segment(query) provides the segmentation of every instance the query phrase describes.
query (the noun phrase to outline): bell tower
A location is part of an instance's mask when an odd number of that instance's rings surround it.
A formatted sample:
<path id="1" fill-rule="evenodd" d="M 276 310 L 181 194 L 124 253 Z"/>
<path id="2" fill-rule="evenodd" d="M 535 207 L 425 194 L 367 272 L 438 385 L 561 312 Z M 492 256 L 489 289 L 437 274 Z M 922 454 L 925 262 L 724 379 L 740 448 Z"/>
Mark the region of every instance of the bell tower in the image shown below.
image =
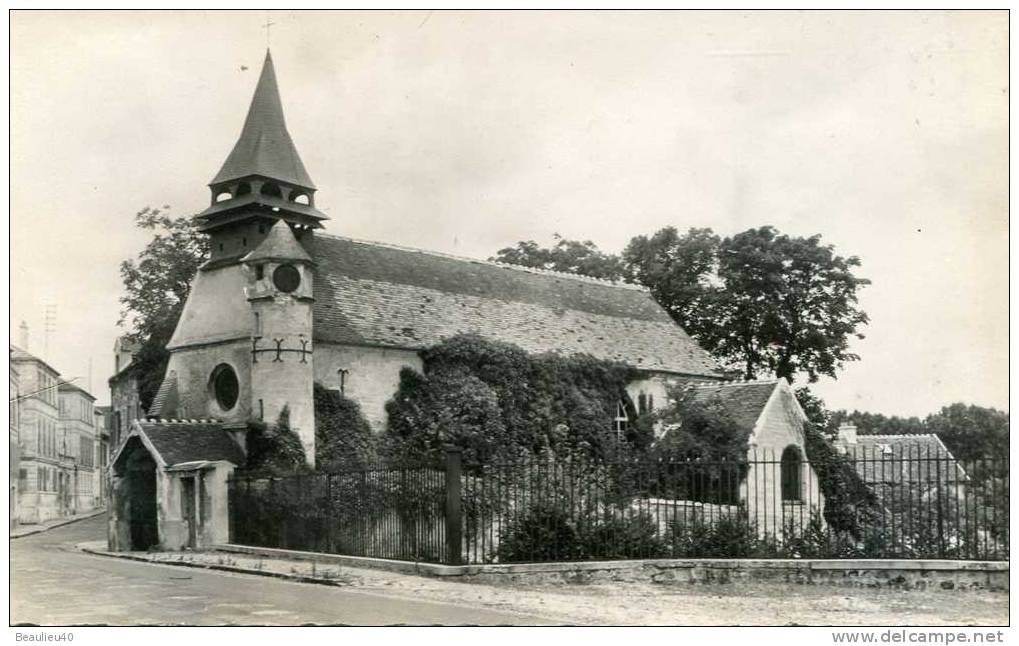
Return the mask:
<path id="1" fill-rule="evenodd" d="M 201 230 L 210 236 L 211 255 L 199 272 L 174 339 L 175 347 L 199 347 L 198 341 L 228 339 L 237 347 L 221 342 L 214 358 L 208 348 L 177 358 L 184 368 L 175 371 L 183 376 L 211 374 L 208 387 L 195 378 L 187 390 L 192 393 L 211 392 L 209 409 L 214 416 L 238 424 L 250 418 L 274 425 L 284 407 L 289 410 L 291 429 L 300 437 L 309 463 L 313 465 L 315 425 L 313 400 L 312 319 L 314 264 L 306 249 L 314 232 L 328 218 L 314 207 L 316 189 L 287 130 L 272 57 L 268 51 L 238 140 L 210 184 L 211 205 L 195 217 Z"/>
<path id="2" fill-rule="evenodd" d="M 212 267 L 235 262 L 258 246 L 276 221 L 283 220 L 290 225 L 297 239 L 302 240 L 329 218 L 315 208 L 315 186 L 305 168 L 286 126 L 272 57 L 268 51 L 240 136 L 222 167 L 210 183 L 211 205 L 197 216 L 200 229 L 210 235 L 211 254 L 207 266 Z"/>

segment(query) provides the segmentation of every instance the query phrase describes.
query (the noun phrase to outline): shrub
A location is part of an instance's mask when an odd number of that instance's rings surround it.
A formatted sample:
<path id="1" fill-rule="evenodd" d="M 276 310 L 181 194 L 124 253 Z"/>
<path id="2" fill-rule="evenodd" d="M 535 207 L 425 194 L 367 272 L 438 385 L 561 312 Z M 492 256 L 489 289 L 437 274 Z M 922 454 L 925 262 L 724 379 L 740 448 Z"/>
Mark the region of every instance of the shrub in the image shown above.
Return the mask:
<path id="1" fill-rule="evenodd" d="M 289 407 L 284 407 L 279 416 L 276 424 L 270 426 L 262 422 L 253 421 L 248 423 L 247 444 L 247 468 L 254 472 L 278 475 L 288 474 L 308 470 L 306 455 L 299 437 L 289 428 Z"/>
<path id="2" fill-rule="evenodd" d="M 657 526 L 651 516 L 645 513 L 614 515 L 604 518 L 586 531 L 582 531 L 580 537 L 584 553 L 587 557 L 601 559 L 658 558 L 665 556 L 666 550 L 664 545 L 657 535 Z"/>
<path id="3" fill-rule="evenodd" d="M 865 556 L 879 556 L 879 554 L 861 547 L 853 537 L 844 531 L 838 531 L 826 524 L 823 518 L 816 511 L 812 511 L 806 524 L 802 525 L 798 519 L 787 518 L 784 524 L 783 533 L 784 538 L 782 548 L 783 556 L 798 558 L 857 558 Z"/>
<path id="4" fill-rule="evenodd" d="M 346 468 L 364 468 L 377 460 L 374 434 L 362 414 L 358 404 L 337 391 L 328 389 L 316 381 L 314 385 L 315 437 L 316 466 L 319 470 L 328 471 Z"/>
<path id="5" fill-rule="evenodd" d="M 698 519 L 691 522 L 671 522 L 667 541 L 671 556 L 678 558 L 744 558 L 759 555 L 764 552 L 765 543 L 760 540 L 754 526 L 743 516 L 724 516 L 711 522 Z"/>
<path id="6" fill-rule="evenodd" d="M 500 535 L 498 554 L 500 562 L 533 562 L 560 560 L 576 560 L 584 557 L 584 548 L 577 531 L 575 524 L 566 510 L 555 504 L 538 504 L 528 509 L 523 516 L 510 524 Z"/>

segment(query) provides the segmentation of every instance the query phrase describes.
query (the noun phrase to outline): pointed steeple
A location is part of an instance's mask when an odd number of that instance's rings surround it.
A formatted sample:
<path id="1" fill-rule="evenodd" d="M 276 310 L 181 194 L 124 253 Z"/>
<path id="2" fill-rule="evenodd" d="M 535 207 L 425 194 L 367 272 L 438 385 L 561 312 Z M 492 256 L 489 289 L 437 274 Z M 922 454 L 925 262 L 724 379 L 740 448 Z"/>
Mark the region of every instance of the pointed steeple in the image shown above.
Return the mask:
<path id="1" fill-rule="evenodd" d="M 304 166 L 287 129 L 271 54 L 267 49 L 266 57 L 240 137 L 220 170 L 209 185 L 218 185 L 252 175 L 261 176 L 310 189 L 315 187 Z"/>
<path id="2" fill-rule="evenodd" d="M 312 258 L 296 238 L 288 225 L 285 221 L 278 220 L 270 229 L 266 237 L 256 248 L 241 259 L 242 262 L 253 263 L 266 261 L 289 262 L 302 262 L 313 264 Z"/>

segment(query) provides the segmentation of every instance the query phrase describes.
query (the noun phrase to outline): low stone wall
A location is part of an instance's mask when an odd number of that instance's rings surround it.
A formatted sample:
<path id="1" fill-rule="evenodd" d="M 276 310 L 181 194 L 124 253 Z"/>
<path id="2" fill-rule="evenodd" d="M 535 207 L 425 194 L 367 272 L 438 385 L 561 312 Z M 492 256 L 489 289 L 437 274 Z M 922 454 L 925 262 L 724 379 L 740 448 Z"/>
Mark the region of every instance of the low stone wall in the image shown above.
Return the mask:
<path id="1" fill-rule="evenodd" d="M 647 582 L 684 585 L 707 584 L 737 584 L 743 582 L 775 582 L 820 585 L 906 589 L 961 589 L 1009 590 L 1009 563 L 998 562 L 877 560 L 851 560 L 664 559 L 660 560 L 464 566 L 470 570 L 460 576 L 477 582 L 550 583 L 559 582 L 581 584 L 612 582 Z"/>
<path id="2" fill-rule="evenodd" d="M 992 561 L 904 560 L 742 559 L 667 559 L 471 565 L 454 566 L 222 544 L 217 549 L 230 552 L 260 555 L 270 558 L 286 558 L 353 567 L 364 567 L 437 577 L 455 577 L 459 580 L 490 583 L 539 584 L 546 583 L 587 584 L 614 582 L 656 583 L 679 585 L 712 584 L 728 584 L 744 582 L 776 582 L 801 584 L 924 590 L 929 589 L 956 590 L 978 589 L 1009 591 L 1009 563 Z"/>

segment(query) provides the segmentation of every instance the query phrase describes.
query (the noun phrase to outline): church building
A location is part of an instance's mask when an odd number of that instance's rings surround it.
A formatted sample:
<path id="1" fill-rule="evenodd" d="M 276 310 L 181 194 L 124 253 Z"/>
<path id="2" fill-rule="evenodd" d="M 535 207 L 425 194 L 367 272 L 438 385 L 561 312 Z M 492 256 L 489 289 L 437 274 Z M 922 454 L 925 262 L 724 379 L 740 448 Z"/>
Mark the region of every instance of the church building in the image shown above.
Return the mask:
<path id="1" fill-rule="evenodd" d="M 242 460 L 245 430 L 252 419 L 274 423 L 285 407 L 310 462 L 314 460 L 315 422 L 312 385 L 317 382 L 357 402 L 376 433 L 385 428 L 385 403 L 396 393 L 401 368 L 423 369 L 419 352 L 455 335 L 469 333 L 514 344 L 529 352 L 581 353 L 630 364 L 643 375 L 627 389 L 643 409 L 665 404 L 669 386 L 724 378 L 714 362 L 670 317 L 643 287 L 347 238 L 322 232 L 327 216 L 316 207 L 317 190 L 287 130 L 272 59 L 268 52 L 239 138 L 210 185 L 211 205 L 195 217 L 212 244 L 210 257 L 199 269 L 168 349 L 171 354 L 166 374 L 148 416 L 170 422 L 136 421 L 112 463 L 114 495 L 119 484 L 124 489 L 111 517 L 111 540 L 127 550 L 132 543 L 158 543 L 169 549 L 223 539 L 214 528 L 179 529 L 172 540 L 130 522 L 131 481 L 142 483 L 135 491 L 156 491 L 167 508 L 136 516 L 177 522 L 185 509 L 194 516 L 182 524 L 202 525 L 201 513 L 215 514 L 217 494 L 201 482 L 203 470 L 215 475 L 209 481 L 223 483 L 224 470 Z M 179 503 L 186 478 L 198 478 L 184 493 L 193 500 Z M 135 450 L 158 454 L 139 459 Z M 147 471 L 145 476 L 129 476 L 133 469 Z M 202 446 L 216 455 L 199 455 Z"/>

